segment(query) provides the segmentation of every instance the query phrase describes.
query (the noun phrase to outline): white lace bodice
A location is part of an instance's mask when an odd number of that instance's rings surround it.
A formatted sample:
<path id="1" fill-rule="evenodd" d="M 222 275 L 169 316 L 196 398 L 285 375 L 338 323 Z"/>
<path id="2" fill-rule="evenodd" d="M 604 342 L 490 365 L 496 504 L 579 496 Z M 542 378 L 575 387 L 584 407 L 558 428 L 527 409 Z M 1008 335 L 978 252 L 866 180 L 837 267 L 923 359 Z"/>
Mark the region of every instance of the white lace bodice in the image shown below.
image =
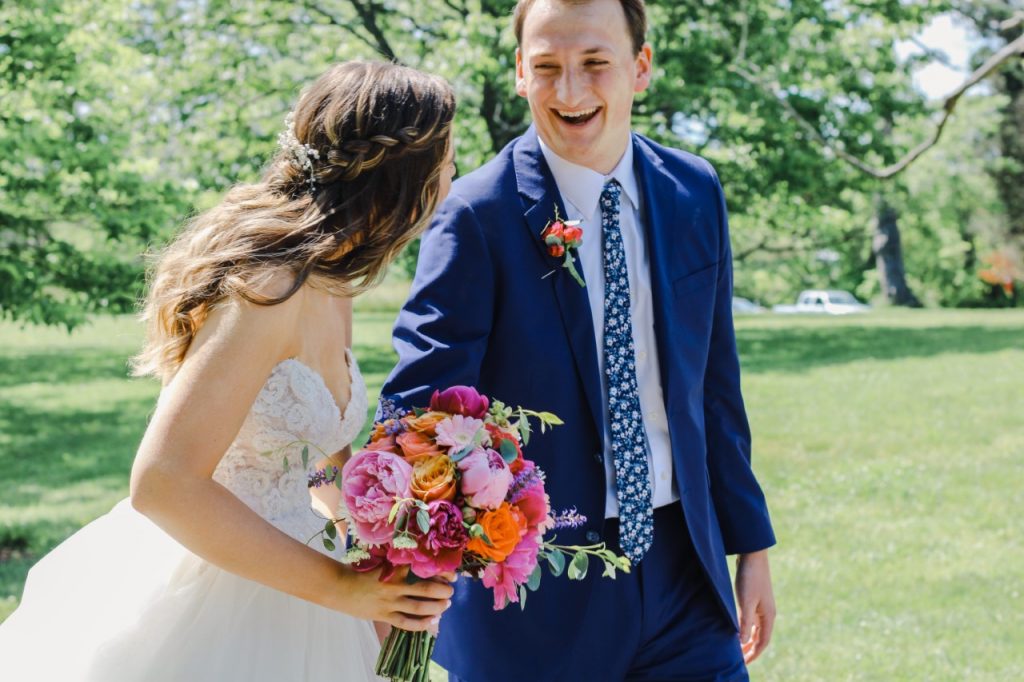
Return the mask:
<path id="1" fill-rule="evenodd" d="M 353 354 L 346 351 L 351 380 L 350 399 L 342 413 L 320 374 L 297 359 L 287 359 L 277 364 L 258 395 L 237 436 L 218 465 L 213 477 L 275 527 L 304 542 L 324 524 L 310 508 L 310 496 L 307 482 L 309 474 L 314 472 L 316 462 L 352 443 L 360 432 L 366 418 L 368 403 L 365 383 Z M 303 468 L 301 451 L 308 443 L 309 451 L 307 466 Z"/>

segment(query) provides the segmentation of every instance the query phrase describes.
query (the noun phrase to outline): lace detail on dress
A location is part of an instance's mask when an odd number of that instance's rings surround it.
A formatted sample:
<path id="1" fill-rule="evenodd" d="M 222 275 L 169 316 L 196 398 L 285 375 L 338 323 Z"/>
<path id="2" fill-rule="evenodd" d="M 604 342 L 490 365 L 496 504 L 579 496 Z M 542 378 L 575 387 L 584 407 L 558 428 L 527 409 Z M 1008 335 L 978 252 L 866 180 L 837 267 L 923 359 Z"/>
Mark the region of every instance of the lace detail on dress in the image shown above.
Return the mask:
<path id="1" fill-rule="evenodd" d="M 368 401 L 365 384 L 352 351 L 346 351 L 350 376 L 350 399 L 342 414 L 321 375 L 297 359 L 286 359 L 275 366 L 256 399 L 236 438 L 218 465 L 213 477 L 241 499 L 244 503 L 282 531 L 304 542 L 321 527 L 322 523 L 311 509 L 307 478 L 317 461 L 346 447 L 357 437 L 366 418 Z M 301 454 L 304 444 L 309 444 L 309 459 L 306 469 L 302 467 Z"/>

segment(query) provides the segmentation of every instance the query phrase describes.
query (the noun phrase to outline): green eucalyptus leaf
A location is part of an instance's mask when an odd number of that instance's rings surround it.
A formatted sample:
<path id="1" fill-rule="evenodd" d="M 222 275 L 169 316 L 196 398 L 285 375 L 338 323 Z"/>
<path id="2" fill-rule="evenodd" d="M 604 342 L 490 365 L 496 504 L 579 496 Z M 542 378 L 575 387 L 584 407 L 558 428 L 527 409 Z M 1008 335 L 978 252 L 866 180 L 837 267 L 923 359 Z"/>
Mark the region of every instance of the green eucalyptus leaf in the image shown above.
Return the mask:
<path id="1" fill-rule="evenodd" d="M 336 545 L 330 538 L 324 537 L 322 541 L 324 546 L 327 550 L 332 552 L 336 549 Z"/>
<path id="2" fill-rule="evenodd" d="M 525 610 L 527 598 L 528 591 L 524 585 L 520 585 L 518 589 L 520 610 Z"/>
<path id="3" fill-rule="evenodd" d="M 324 530 L 329 537 L 333 539 L 337 537 L 337 529 L 334 522 L 330 520 L 328 520 L 325 525 Z"/>
<path id="4" fill-rule="evenodd" d="M 416 518 L 417 524 L 421 532 L 425 534 L 429 532 L 430 528 L 430 520 L 428 512 L 422 509 L 417 511 Z"/>
<path id="5" fill-rule="evenodd" d="M 538 415 L 542 422 L 552 426 L 564 425 L 564 421 L 551 412 L 539 412 Z"/>
<path id="6" fill-rule="evenodd" d="M 531 430 L 528 419 L 524 416 L 521 415 L 517 423 L 517 427 L 520 433 L 523 445 L 528 446 Z"/>
<path id="7" fill-rule="evenodd" d="M 542 576 L 542 569 L 539 562 L 529 577 L 526 585 L 529 591 L 536 591 L 539 587 Z"/>
<path id="8" fill-rule="evenodd" d="M 508 464 L 510 464 L 516 460 L 519 455 L 513 442 L 509 440 L 502 440 L 500 447 L 500 453 L 504 461 Z"/>
<path id="9" fill-rule="evenodd" d="M 548 552 L 547 557 L 552 575 L 556 577 L 560 576 L 563 572 L 565 568 L 565 557 L 561 550 L 552 550 Z"/>
<path id="10" fill-rule="evenodd" d="M 568 575 L 571 580 L 583 580 L 587 573 L 589 562 L 589 558 L 587 554 L 581 551 L 575 554 L 568 568 Z"/>
<path id="11" fill-rule="evenodd" d="M 305 445 L 301 452 L 302 465 L 304 470 L 308 469 L 309 455 L 309 449 L 308 445 Z"/>
<path id="12" fill-rule="evenodd" d="M 472 443 L 458 452 L 449 456 L 453 462 L 457 462 L 463 459 L 475 449 L 476 445 Z"/>

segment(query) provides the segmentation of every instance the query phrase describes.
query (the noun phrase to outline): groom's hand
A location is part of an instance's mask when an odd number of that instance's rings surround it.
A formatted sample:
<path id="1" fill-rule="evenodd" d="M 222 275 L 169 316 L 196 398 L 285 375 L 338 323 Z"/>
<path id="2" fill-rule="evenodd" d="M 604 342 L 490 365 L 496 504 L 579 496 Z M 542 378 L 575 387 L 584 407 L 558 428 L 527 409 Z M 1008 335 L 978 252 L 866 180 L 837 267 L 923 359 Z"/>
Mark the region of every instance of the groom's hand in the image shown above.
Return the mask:
<path id="1" fill-rule="evenodd" d="M 737 565 L 736 578 L 736 589 L 739 612 L 740 638 L 745 662 L 749 664 L 759 657 L 769 643 L 776 615 L 776 608 L 772 589 L 767 549 L 753 553 L 740 555 Z"/>

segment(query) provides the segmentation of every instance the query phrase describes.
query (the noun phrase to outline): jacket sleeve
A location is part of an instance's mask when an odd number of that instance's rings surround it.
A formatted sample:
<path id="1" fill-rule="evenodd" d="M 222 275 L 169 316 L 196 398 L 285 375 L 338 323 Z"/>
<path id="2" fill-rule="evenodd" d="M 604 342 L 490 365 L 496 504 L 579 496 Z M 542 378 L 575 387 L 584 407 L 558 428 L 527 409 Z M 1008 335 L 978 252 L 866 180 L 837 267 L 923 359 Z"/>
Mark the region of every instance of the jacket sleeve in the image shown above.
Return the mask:
<path id="1" fill-rule="evenodd" d="M 773 546 L 775 539 L 764 495 L 751 467 L 751 435 L 741 393 L 739 362 L 732 314 L 733 272 L 724 194 L 717 177 L 712 169 L 713 186 L 717 197 L 721 260 L 715 292 L 714 314 L 707 367 L 704 382 L 704 410 L 710 490 L 727 554 L 749 553 Z"/>
<path id="2" fill-rule="evenodd" d="M 434 390 L 456 385 L 477 386 L 493 322 L 494 278 L 490 255 L 479 223 L 471 207 L 459 197 L 450 195 L 438 211 L 430 227 L 422 238 L 416 273 L 409 298 L 398 315 L 393 334 L 393 344 L 399 360 L 383 387 L 380 395 L 406 408 L 426 407 Z"/>

